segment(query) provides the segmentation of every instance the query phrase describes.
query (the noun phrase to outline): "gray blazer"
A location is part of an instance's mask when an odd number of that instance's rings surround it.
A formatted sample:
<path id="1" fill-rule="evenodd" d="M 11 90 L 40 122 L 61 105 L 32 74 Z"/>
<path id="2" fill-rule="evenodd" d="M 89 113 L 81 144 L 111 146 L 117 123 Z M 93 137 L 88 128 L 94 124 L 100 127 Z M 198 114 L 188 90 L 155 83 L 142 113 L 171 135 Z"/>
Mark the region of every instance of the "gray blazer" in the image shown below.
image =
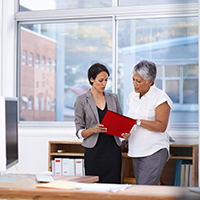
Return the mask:
<path id="1" fill-rule="evenodd" d="M 76 101 L 74 105 L 75 109 L 75 117 L 76 135 L 78 138 L 78 131 L 84 129 L 88 129 L 95 126 L 95 125 L 100 123 L 99 118 L 99 117 L 95 102 L 90 90 L 88 92 L 77 97 Z M 118 95 L 114 93 L 104 92 L 107 104 L 107 109 L 122 114 L 122 112 L 118 97 Z M 98 139 L 99 133 L 94 133 L 88 137 L 83 139 L 82 145 L 85 147 L 90 148 L 94 147 Z M 119 147 L 121 144 L 121 140 L 117 137 L 114 136 L 116 142 Z"/>

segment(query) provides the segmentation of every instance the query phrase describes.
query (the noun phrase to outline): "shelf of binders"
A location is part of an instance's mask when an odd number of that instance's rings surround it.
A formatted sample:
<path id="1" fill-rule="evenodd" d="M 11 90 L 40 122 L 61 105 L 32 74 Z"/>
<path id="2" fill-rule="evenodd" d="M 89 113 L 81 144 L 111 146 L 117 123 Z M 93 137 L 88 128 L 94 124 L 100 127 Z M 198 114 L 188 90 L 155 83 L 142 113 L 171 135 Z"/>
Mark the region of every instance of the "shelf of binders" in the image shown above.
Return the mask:
<path id="1" fill-rule="evenodd" d="M 75 158 L 73 159 L 83 158 L 84 156 L 84 149 L 85 149 L 81 144 L 80 142 L 74 142 L 68 141 L 70 142 L 60 141 L 50 141 L 49 144 L 49 153 L 48 170 L 51 171 L 52 171 L 52 165 L 51 161 L 55 159 L 56 158 Z"/>
<path id="2" fill-rule="evenodd" d="M 176 166 L 177 160 L 185 160 L 188 164 L 188 162 L 192 164 L 193 168 L 192 177 L 192 186 L 198 186 L 198 145 L 196 144 L 192 144 L 190 145 L 186 144 L 182 144 L 172 143 L 174 144 L 170 144 L 170 157 L 164 168 L 163 172 L 161 176 L 161 181 L 166 185 L 174 185 L 175 176 L 176 172 Z M 51 171 L 52 170 L 51 161 L 56 158 L 83 158 L 85 149 L 81 144 L 81 142 L 54 141 L 50 141 L 49 144 L 48 170 Z M 121 173 L 122 181 L 123 182 L 124 177 L 134 177 L 134 173 L 132 165 L 132 161 L 131 159 L 127 154 L 128 150 L 122 146 L 122 175 Z"/>
<path id="3" fill-rule="evenodd" d="M 170 158 L 168 162 L 167 162 L 165 166 L 162 174 L 161 179 L 166 185 L 171 185 L 182 186 L 184 185 L 179 184 L 180 178 L 180 168 L 181 164 L 187 165 L 186 169 L 188 166 L 192 166 L 192 170 L 190 175 L 191 177 L 190 182 L 190 186 L 196 187 L 197 185 L 198 187 L 198 144 L 181 144 L 175 143 L 170 145 Z"/>

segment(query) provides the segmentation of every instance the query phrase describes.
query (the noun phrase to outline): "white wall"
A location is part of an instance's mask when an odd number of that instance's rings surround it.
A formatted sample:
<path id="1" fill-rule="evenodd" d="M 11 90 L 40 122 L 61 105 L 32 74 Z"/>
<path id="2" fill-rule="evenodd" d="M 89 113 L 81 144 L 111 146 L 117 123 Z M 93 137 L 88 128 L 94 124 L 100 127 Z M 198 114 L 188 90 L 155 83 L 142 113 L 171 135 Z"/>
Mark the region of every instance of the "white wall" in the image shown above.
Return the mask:
<path id="1" fill-rule="evenodd" d="M 45 127 L 37 125 L 33 126 L 27 126 L 19 125 L 19 163 L 17 166 L 19 173 L 37 173 L 48 170 L 48 141 L 79 141 L 75 136 L 75 129 L 73 125 L 69 128 L 62 126 L 58 128 L 52 127 Z M 17 0 L 1 0 L 0 3 L 0 95 L 7 96 L 15 96 L 15 89 L 16 85 L 15 78 L 15 45 L 16 37 L 15 33 L 16 24 L 14 20 L 15 7 L 15 3 L 17 3 Z M 171 133 L 175 140 L 188 144 L 193 143 L 198 143 L 198 138 L 199 132 L 191 133 L 186 133 L 182 131 Z M 8 168 L 7 173 L 17 173 L 15 167 L 13 167 L 9 169 Z M 199 160 L 199 170 L 200 168 L 200 158 Z M 182 137 L 178 137 L 181 133 Z M 183 132 L 185 135 L 184 137 Z M 200 177 L 199 182 L 200 184 Z"/>
<path id="2" fill-rule="evenodd" d="M 5 0 L 1 0 L 0 3 L 0 16 L 1 14 L 0 21 L 0 39 L 0 69 L 1 67 L 0 74 L 1 72 L 0 77 L 1 78 L 0 83 L 0 95 L 7 96 L 11 96 L 15 95 L 15 73 L 15 54 L 14 56 L 15 50 L 15 23 L 14 18 L 15 0 L 11 0 L 7 1 Z"/>
<path id="3" fill-rule="evenodd" d="M 2 34 L 2 27 L 3 29 L 2 22 L 3 18 L 2 15 L 2 11 L 3 3 L 1 0 L 0 5 L 0 95 L 2 90 L 1 88 L 2 86 L 2 80 L 1 82 L 2 78 L 2 66 L 1 68 L 2 64 L 2 40 L 3 38 L 1 32 Z"/>
<path id="4" fill-rule="evenodd" d="M 6 173 L 38 173 L 46 171 L 48 171 L 48 161 L 49 145 L 49 141 L 81 141 L 82 140 L 78 140 L 75 136 L 75 129 L 71 128 L 67 130 L 64 130 L 67 128 L 58 128 L 56 131 L 54 128 L 50 127 L 49 129 L 41 127 L 33 127 L 29 127 L 28 129 L 24 127 L 20 127 L 19 130 L 19 162 L 17 165 L 17 169 L 13 167 L 7 170 Z"/>

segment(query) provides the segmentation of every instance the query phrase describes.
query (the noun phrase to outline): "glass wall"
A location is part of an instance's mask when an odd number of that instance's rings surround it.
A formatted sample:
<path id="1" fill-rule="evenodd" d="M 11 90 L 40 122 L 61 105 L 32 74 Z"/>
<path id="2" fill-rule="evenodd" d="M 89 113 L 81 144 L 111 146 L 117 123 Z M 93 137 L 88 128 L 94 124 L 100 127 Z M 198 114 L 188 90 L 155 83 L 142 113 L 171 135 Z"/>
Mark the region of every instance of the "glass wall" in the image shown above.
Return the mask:
<path id="1" fill-rule="evenodd" d="M 108 68 L 111 75 L 108 82 L 106 90 L 117 93 L 119 96 L 124 115 L 126 115 L 128 108 L 126 103 L 129 93 L 133 90 L 132 79 L 132 70 L 134 65 L 142 59 L 150 60 L 156 63 L 158 72 L 155 84 L 170 96 L 174 104 L 170 118 L 170 123 L 173 124 L 185 125 L 198 127 L 198 16 L 198 1 L 168 1 L 164 0 L 156 1 L 138 1 L 114 0 L 106 1 L 102 0 L 90 1 L 81 1 L 77 0 L 73 1 L 52 0 L 43 6 L 43 1 L 35 1 L 34 7 L 31 1 L 27 1 L 20 0 L 19 10 L 24 12 L 20 12 L 16 14 L 16 19 L 19 24 L 19 41 L 20 47 L 18 52 L 20 76 L 19 80 L 20 116 L 20 121 L 49 121 L 72 122 L 74 119 L 74 103 L 77 96 L 87 91 L 90 87 L 87 78 L 87 70 L 93 63 L 98 62 L 105 64 Z M 163 12 L 155 13 L 160 5 Z M 62 10 L 70 8 L 71 14 Z M 37 10 L 49 10 L 47 13 L 40 12 Z M 105 12 L 101 7 L 107 7 Z M 169 6 L 163 6 L 166 4 L 172 4 Z M 169 13 L 173 7 L 173 13 Z M 56 20 L 51 16 L 56 16 Z"/>
<path id="2" fill-rule="evenodd" d="M 69 9 L 88 8 L 95 8 L 108 7 L 112 6 L 112 0 L 20 0 L 20 2 L 19 11 L 24 12 L 24 11 L 35 10 L 47 10 L 64 9 Z"/>
<path id="3" fill-rule="evenodd" d="M 112 24 L 111 20 L 100 20 L 98 21 L 89 21 L 69 23 L 43 24 L 25 24 L 21 25 L 21 60 L 20 96 L 24 98 L 21 98 L 20 115 L 20 119 L 24 121 L 72 121 L 74 118 L 74 103 L 77 96 L 87 91 L 90 87 L 87 77 L 87 70 L 94 62 L 99 62 L 107 66 L 112 75 Z M 112 91 L 112 77 L 110 77 L 107 86 L 108 91 Z M 33 102 L 35 106 L 30 109 L 25 105 Z M 25 57 L 25 52 L 27 53 L 29 60 Z M 31 102 L 27 101 L 32 97 Z M 23 100 L 26 96 L 26 101 Z"/>
<path id="4" fill-rule="evenodd" d="M 148 0 L 131 0 L 133 1 L 129 0 L 119 0 L 119 6 L 132 6 L 147 5 L 155 5 L 170 4 L 184 4 L 189 3 L 187 4 L 192 3 L 198 3 L 198 0 L 150 0 L 152 1 Z"/>
<path id="5" fill-rule="evenodd" d="M 150 19 L 124 20 L 119 20 L 118 25 L 119 35 L 118 39 L 119 49 L 119 69 L 120 75 L 118 81 L 119 92 L 123 106 L 124 113 L 127 113 L 128 109 L 126 102 L 128 95 L 133 89 L 131 72 L 134 65 L 143 59 L 151 60 L 158 66 L 158 73 L 156 81 L 156 86 L 168 93 L 174 104 L 171 116 L 170 121 L 176 123 L 191 122 L 198 123 L 198 17 L 183 17 L 181 18 L 172 18 Z"/>
<path id="6" fill-rule="evenodd" d="M 20 2 L 19 11 L 24 12 L 24 11 L 35 10 L 46 10 L 65 9 L 69 9 L 90 8 L 98 8 L 111 7 L 112 5 L 113 0 L 33 0 L 19 0 Z M 198 0 L 148 0 L 116 0 L 114 4 L 121 6 L 133 6 L 152 5 L 156 5 L 175 4 L 185 4 L 198 3 Z"/>

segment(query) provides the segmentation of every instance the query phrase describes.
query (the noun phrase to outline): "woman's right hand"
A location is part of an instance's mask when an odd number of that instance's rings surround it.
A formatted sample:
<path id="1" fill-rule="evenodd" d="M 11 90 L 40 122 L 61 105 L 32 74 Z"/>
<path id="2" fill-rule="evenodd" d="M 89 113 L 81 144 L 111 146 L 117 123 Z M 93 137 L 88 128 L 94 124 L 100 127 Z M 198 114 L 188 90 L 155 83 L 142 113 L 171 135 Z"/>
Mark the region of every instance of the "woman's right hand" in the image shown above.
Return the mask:
<path id="1" fill-rule="evenodd" d="M 105 126 L 101 124 L 98 124 L 94 127 L 93 128 L 94 132 L 93 130 L 94 133 L 101 132 L 107 132 L 107 128 L 103 127 Z"/>

